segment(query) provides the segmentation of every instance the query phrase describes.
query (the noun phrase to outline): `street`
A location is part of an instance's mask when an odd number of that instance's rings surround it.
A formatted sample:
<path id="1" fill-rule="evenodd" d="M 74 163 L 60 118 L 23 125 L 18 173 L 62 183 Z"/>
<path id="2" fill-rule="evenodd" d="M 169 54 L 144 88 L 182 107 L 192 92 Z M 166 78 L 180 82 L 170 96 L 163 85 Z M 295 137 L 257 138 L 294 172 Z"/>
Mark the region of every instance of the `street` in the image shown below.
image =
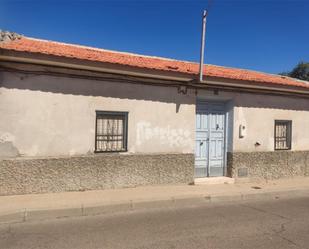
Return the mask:
<path id="1" fill-rule="evenodd" d="M 309 248 L 309 198 L 299 198 L 295 198 L 266 201 L 237 202 L 203 205 L 184 208 L 158 209 L 94 216 L 56 219 L 37 222 L 31 222 L 0 225 L 0 249 L 21 249 L 54 248 L 61 249 L 124 248 L 128 249 L 135 248 L 253 248 L 281 248 Z"/>

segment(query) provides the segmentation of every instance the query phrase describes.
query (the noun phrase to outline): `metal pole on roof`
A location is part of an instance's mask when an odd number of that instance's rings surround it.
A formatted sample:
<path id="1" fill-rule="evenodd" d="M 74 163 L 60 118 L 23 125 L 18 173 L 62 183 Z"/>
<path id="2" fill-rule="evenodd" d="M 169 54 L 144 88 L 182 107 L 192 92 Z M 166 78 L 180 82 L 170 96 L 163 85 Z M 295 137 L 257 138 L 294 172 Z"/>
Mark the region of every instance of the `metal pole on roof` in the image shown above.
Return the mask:
<path id="1" fill-rule="evenodd" d="M 202 82 L 203 80 L 203 76 L 204 58 L 205 40 L 206 29 L 207 17 L 207 10 L 205 10 L 203 11 L 202 22 L 202 32 L 201 43 L 200 56 L 200 60 L 199 77 L 199 82 Z"/>

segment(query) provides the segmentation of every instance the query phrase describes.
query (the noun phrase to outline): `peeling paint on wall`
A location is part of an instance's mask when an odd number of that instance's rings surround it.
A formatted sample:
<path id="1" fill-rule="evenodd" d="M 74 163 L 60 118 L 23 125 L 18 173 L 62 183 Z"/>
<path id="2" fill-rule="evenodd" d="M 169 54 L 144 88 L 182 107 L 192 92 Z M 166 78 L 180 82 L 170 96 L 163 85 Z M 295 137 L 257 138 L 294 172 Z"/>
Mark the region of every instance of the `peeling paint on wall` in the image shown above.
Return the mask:
<path id="1" fill-rule="evenodd" d="M 15 141 L 15 137 L 11 134 L 7 132 L 5 132 L 1 134 L 0 137 L 0 143 L 9 142 L 13 142 Z"/>
<path id="2" fill-rule="evenodd" d="M 15 157 L 19 155 L 19 151 L 18 150 L 14 145 L 12 142 L 7 141 L 5 142 L 0 142 L 0 157 Z"/>
<path id="3" fill-rule="evenodd" d="M 5 132 L 0 135 L 0 157 L 14 157 L 19 155 L 19 151 L 18 150 L 14 145 L 15 137 L 11 134 L 7 132 Z"/>

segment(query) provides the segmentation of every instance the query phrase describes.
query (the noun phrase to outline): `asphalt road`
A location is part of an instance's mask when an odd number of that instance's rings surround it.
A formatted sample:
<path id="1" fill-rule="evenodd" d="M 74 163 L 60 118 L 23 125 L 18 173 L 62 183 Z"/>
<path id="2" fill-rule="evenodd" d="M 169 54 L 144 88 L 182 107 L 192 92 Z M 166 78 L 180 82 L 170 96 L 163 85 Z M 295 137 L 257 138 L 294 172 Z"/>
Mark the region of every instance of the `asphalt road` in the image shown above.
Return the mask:
<path id="1" fill-rule="evenodd" d="M 0 249 L 32 249 L 43 248 L 64 249 L 123 248 L 127 249 L 136 248 L 184 248 L 188 249 L 197 248 L 222 248 L 226 249 L 239 248 L 278 248 L 282 249 L 289 248 L 309 248 L 309 197 L 307 198 L 295 198 L 282 200 L 228 203 L 229 204 L 208 204 L 208 205 L 174 209 L 161 209 L 145 211 L 136 211 L 107 215 L 57 219 L 38 222 L 19 223 L 8 225 L 0 225 Z"/>

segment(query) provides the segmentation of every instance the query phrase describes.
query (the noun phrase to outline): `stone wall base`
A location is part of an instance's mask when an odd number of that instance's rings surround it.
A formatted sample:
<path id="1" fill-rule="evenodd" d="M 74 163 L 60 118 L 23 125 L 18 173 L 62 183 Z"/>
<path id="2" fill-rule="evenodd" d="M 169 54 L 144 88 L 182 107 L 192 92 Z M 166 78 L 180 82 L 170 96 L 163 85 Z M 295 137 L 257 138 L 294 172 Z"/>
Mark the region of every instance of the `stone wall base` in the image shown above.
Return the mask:
<path id="1" fill-rule="evenodd" d="M 129 187 L 141 185 L 174 184 L 187 184 L 193 182 L 194 178 L 194 154 L 136 154 L 132 155 L 114 154 L 98 154 L 98 155 L 58 158 L 30 159 L 0 159 L 0 195 L 8 195 L 38 193 L 93 190 Z"/>
<path id="2" fill-rule="evenodd" d="M 275 179 L 284 178 L 288 178 L 300 176 L 309 176 L 309 151 L 277 151 L 273 152 L 228 152 L 227 159 L 227 168 L 228 176 L 236 178 L 246 177 L 253 178 L 260 178 L 268 180 Z"/>

